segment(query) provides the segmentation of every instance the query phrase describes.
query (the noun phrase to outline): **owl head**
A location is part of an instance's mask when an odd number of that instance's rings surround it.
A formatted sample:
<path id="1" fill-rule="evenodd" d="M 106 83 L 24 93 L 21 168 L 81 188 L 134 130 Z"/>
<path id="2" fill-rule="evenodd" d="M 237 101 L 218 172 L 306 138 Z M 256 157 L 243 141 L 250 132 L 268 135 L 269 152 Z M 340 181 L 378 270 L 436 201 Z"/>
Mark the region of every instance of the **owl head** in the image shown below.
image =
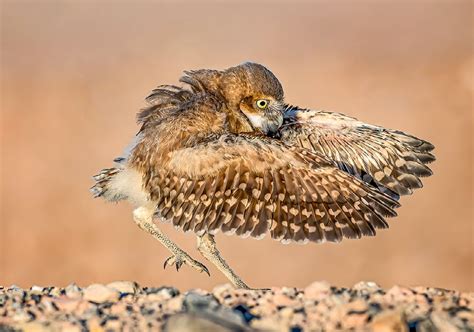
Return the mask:
<path id="1" fill-rule="evenodd" d="M 283 89 L 279 81 L 272 72 L 262 65 L 250 62 L 246 62 L 237 66 L 221 71 L 215 70 L 205 70 L 207 69 L 185 72 L 186 76 L 180 81 L 190 84 L 193 89 L 199 91 L 205 91 L 213 94 L 219 97 L 230 111 L 241 113 L 246 118 L 253 129 L 262 132 L 267 135 L 273 135 L 281 125 L 283 121 L 284 97 Z"/>

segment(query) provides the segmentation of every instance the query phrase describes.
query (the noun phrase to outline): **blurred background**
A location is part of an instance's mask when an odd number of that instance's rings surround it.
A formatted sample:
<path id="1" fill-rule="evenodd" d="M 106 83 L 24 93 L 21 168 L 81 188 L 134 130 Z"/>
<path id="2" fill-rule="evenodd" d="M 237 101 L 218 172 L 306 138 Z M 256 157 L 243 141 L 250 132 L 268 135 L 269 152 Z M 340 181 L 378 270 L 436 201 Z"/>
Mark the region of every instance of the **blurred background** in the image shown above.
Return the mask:
<path id="1" fill-rule="evenodd" d="M 399 217 L 390 220 L 391 228 L 378 233 L 376 237 L 344 241 L 339 244 L 283 245 L 269 238 L 260 241 L 219 235 L 217 241 L 224 256 L 245 281 L 254 287 L 285 286 L 303 287 L 315 280 L 326 280 L 337 286 L 350 286 L 361 280 L 372 280 L 385 287 L 423 285 L 470 290 L 474 290 L 473 207 L 473 120 L 472 115 L 473 75 L 473 3 L 469 1 L 396 1 L 244 2 L 226 3 L 218 1 L 198 4 L 194 2 L 110 1 L 3 1 L 1 5 L 1 179 L 0 284 L 23 286 L 104 283 L 116 280 L 135 280 L 144 286 L 173 285 L 184 289 L 198 287 L 209 289 L 227 280 L 209 263 L 211 278 L 184 266 L 178 273 L 172 268 L 163 271 L 163 261 L 169 254 L 159 243 L 139 229 L 132 220 L 130 207 L 126 203 L 114 204 L 92 199 L 88 190 L 92 183 L 91 176 L 103 167 L 109 167 L 138 130 L 135 117 L 149 91 L 157 85 L 176 83 L 183 70 L 205 68 L 222 69 L 249 60 L 260 62 L 270 68 L 284 85 L 287 102 L 306 107 L 342 112 L 367 122 L 405 131 L 434 143 L 437 160 L 432 166 L 435 175 L 424 181 L 425 187 L 410 197 L 402 197 Z M 198 260 L 194 235 L 181 233 L 164 224 L 162 229 Z"/>

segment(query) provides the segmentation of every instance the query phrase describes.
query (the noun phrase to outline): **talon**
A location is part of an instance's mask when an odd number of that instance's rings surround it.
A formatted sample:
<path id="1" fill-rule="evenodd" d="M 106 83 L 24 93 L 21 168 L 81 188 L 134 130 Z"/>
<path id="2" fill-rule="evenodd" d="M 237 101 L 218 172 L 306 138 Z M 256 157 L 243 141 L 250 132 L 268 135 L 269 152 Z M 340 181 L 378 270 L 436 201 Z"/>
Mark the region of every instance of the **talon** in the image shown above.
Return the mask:
<path id="1" fill-rule="evenodd" d="M 168 265 L 173 265 L 173 262 L 170 263 L 170 261 L 175 259 L 175 256 L 171 256 L 169 257 L 165 260 L 163 268 L 164 268 L 165 270 Z"/>
<path id="2" fill-rule="evenodd" d="M 192 267 L 200 272 L 205 272 L 210 276 L 209 270 L 208 270 L 206 266 L 190 257 L 186 254 L 182 255 L 174 255 L 167 258 L 164 263 L 164 268 L 165 270 L 168 265 L 170 266 L 174 264 L 176 268 L 177 272 L 184 264 L 190 265 L 188 266 Z"/>
<path id="3" fill-rule="evenodd" d="M 178 260 L 175 265 L 176 265 L 176 270 L 179 271 L 179 270 L 183 264 L 184 262 L 182 260 Z"/>
<path id="4" fill-rule="evenodd" d="M 203 264 L 203 267 L 201 271 L 201 273 L 204 272 L 210 277 L 210 273 L 208 269 Z"/>

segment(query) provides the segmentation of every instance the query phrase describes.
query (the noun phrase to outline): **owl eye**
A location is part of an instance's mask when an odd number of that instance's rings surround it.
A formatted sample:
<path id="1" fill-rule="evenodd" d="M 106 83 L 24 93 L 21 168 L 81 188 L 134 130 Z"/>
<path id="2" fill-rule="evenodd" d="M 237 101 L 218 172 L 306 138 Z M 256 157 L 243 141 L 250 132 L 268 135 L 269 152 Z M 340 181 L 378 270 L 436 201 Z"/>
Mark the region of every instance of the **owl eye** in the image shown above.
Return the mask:
<path id="1" fill-rule="evenodd" d="M 257 100 L 256 104 L 258 108 L 263 109 L 265 109 L 268 105 L 268 100 L 262 99 L 258 100 Z"/>

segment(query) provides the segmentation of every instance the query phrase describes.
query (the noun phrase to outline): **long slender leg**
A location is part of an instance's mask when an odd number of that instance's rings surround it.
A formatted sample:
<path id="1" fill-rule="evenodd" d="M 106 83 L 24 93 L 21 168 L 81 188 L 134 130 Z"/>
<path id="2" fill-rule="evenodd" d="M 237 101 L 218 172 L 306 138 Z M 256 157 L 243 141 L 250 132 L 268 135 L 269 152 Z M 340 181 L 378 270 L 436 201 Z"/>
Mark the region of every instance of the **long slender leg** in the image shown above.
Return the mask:
<path id="1" fill-rule="evenodd" d="M 164 267 L 175 264 L 177 271 L 183 264 L 187 264 L 200 272 L 205 272 L 210 275 L 206 266 L 191 257 L 175 243 L 164 234 L 153 222 L 153 214 L 154 210 L 144 207 L 139 207 L 133 211 L 134 222 L 142 229 L 150 234 L 169 250 L 173 254 L 169 258 L 165 260 Z"/>
<path id="2" fill-rule="evenodd" d="M 218 268 L 232 283 L 236 288 L 250 289 L 234 271 L 230 267 L 226 262 L 221 256 L 219 250 L 217 249 L 215 240 L 213 235 L 207 233 L 197 237 L 197 246 L 199 251 L 204 257 Z"/>

